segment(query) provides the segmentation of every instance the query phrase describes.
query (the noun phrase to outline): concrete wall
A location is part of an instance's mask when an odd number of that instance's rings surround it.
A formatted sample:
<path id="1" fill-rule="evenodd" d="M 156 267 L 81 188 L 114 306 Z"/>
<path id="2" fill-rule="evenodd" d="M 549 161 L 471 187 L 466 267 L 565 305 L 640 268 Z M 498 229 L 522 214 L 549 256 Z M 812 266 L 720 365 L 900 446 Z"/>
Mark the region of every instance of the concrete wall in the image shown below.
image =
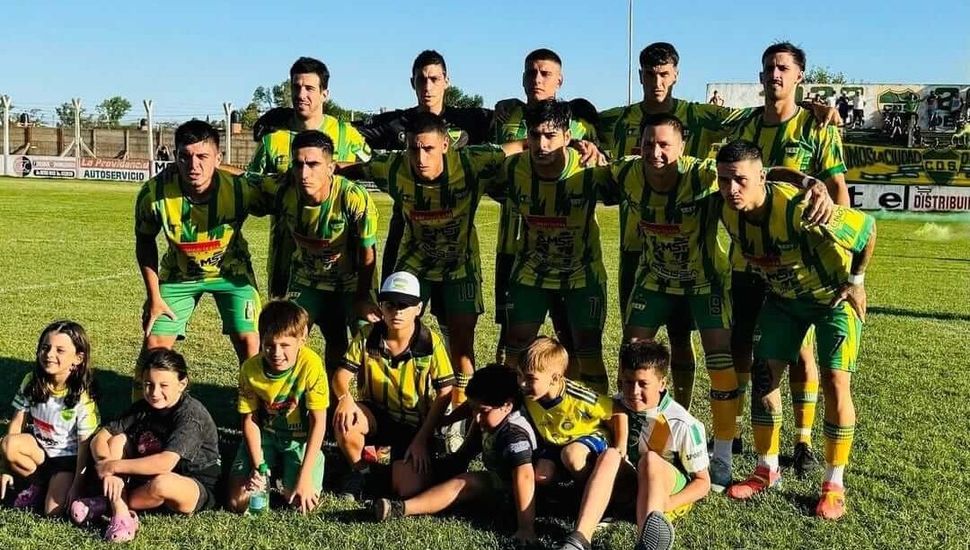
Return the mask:
<path id="1" fill-rule="evenodd" d="M 81 130 L 81 139 L 97 158 L 121 158 L 125 151 L 125 133 L 128 141 L 127 159 L 148 159 L 148 132 L 137 128 L 123 129 L 90 128 Z M 10 152 L 27 153 L 33 155 L 55 156 L 61 154 L 74 139 L 73 128 L 25 127 L 12 126 L 10 130 Z M 241 133 L 234 133 L 232 137 L 232 164 L 242 166 L 247 165 L 256 149 L 256 143 L 252 141 L 252 134 L 248 130 Z M 155 145 L 164 144 L 174 151 L 174 139 L 173 130 L 166 129 L 155 132 Z M 31 145 L 29 151 L 21 150 L 27 142 Z M 225 144 L 225 133 L 221 132 L 223 149 Z M 90 156 L 85 150 L 82 156 Z"/>

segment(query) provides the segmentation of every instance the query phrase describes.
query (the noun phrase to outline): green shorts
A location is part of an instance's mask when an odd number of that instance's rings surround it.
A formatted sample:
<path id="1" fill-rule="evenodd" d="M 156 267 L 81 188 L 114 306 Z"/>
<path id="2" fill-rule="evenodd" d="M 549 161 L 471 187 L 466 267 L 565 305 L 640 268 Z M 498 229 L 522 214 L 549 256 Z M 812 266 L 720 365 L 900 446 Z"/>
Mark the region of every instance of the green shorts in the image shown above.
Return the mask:
<path id="1" fill-rule="evenodd" d="M 261 444 L 264 462 L 269 466 L 271 476 L 279 476 L 282 471 L 283 486 L 289 490 L 293 490 L 298 480 L 306 450 L 306 441 L 293 439 L 286 437 L 280 437 L 265 429 L 261 429 Z M 235 477 L 250 477 L 253 467 L 244 439 L 239 446 L 231 468 L 231 475 Z M 324 473 L 324 456 L 322 450 L 317 455 L 312 471 L 313 486 L 318 490 L 322 489 Z"/>
<path id="2" fill-rule="evenodd" d="M 354 309 L 356 292 L 350 291 L 337 291 L 316 289 L 298 285 L 291 285 L 287 293 L 287 297 L 307 311 L 312 324 L 319 326 L 324 337 L 329 342 L 334 337 L 342 336 L 346 339 L 347 329 L 352 334 L 356 334 L 365 322 L 358 318 Z"/>
<path id="3" fill-rule="evenodd" d="M 760 336 L 755 351 L 755 358 L 784 361 L 791 364 L 797 361 L 799 349 L 805 344 L 806 336 L 814 324 L 816 337 L 819 367 L 855 373 L 861 340 L 862 324 L 853 308 L 845 301 L 834 309 L 825 304 L 790 299 L 769 295 L 758 319 L 758 329 Z"/>
<path id="4" fill-rule="evenodd" d="M 257 331 L 257 319 L 261 307 L 259 295 L 256 289 L 249 281 L 241 279 L 233 280 L 220 277 L 198 281 L 177 282 L 160 284 L 161 297 L 176 315 L 175 321 L 163 315 L 153 325 L 151 334 L 156 335 L 185 337 L 187 324 L 204 293 L 212 294 L 222 320 L 222 334 L 237 334 Z"/>
<path id="5" fill-rule="evenodd" d="M 449 315 L 479 315 L 484 312 L 484 306 L 481 277 L 477 274 L 470 274 L 465 277 L 446 281 L 428 281 L 419 277 L 422 301 L 426 304 L 430 300 L 430 311 L 441 323 L 445 322 Z"/>
<path id="6" fill-rule="evenodd" d="M 593 282 L 582 288 L 572 289 L 543 289 L 514 282 L 509 285 L 508 310 L 509 326 L 536 324 L 540 326 L 545 320 L 546 316 L 557 300 L 561 300 L 565 307 L 566 320 L 572 330 L 589 330 L 602 331 L 605 323 L 606 289 L 603 282 Z"/>
<path id="7" fill-rule="evenodd" d="M 722 288 L 712 289 L 711 294 L 687 295 L 678 295 L 665 293 L 640 287 L 635 289 L 627 310 L 626 325 L 654 329 L 669 323 L 679 308 L 688 308 L 698 330 L 717 329 L 730 329 L 732 320 L 732 305 L 728 292 Z"/>
<path id="8" fill-rule="evenodd" d="M 636 273 L 639 265 L 642 252 L 638 251 L 620 251 L 619 274 L 619 289 L 620 311 L 626 313 L 636 282 Z"/>

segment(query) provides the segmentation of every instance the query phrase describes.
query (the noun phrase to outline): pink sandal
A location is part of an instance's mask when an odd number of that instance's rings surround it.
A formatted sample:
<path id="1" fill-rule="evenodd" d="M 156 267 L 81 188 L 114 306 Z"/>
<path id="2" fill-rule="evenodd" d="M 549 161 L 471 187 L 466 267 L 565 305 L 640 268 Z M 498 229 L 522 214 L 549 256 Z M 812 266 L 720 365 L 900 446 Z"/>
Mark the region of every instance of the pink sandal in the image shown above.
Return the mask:
<path id="1" fill-rule="evenodd" d="M 102 497 L 87 497 L 74 500 L 71 504 L 69 512 L 69 516 L 71 520 L 75 525 L 82 526 L 90 521 L 104 516 L 108 508 L 108 502 L 106 498 Z"/>
<path id="2" fill-rule="evenodd" d="M 107 542 L 118 543 L 128 542 L 134 539 L 139 527 L 139 520 L 137 514 L 133 511 L 129 511 L 129 516 L 114 515 L 111 519 L 105 532 L 104 538 Z"/>

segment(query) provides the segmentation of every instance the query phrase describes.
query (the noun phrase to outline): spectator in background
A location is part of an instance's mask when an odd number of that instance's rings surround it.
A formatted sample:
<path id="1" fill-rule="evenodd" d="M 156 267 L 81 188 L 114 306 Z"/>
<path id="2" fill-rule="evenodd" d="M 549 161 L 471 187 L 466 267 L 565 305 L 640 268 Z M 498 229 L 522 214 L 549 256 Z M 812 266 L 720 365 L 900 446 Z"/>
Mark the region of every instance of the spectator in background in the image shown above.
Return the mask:
<path id="1" fill-rule="evenodd" d="M 166 145 L 160 145 L 157 149 L 155 155 L 155 160 L 162 161 L 170 161 L 172 160 L 170 151 Z"/>
<path id="2" fill-rule="evenodd" d="M 849 101 L 844 91 L 842 91 L 836 101 L 836 107 L 843 121 L 848 121 L 851 108 Z"/>
<path id="3" fill-rule="evenodd" d="M 934 130 L 937 125 L 938 98 L 934 90 L 926 97 L 927 122 L 929 130 Z"/>
<path id="4" fill-rule="evenodd" d="M 720 106 L 724 106 L 724 101 L 722 96 L 720 96 L 717 90 L 714 90 L 712 96 L 709 101 L 709 104 Z"/>
<path id="5" fill-rule="evenodd" d="M 963 105 L 962 101 L 959 95 L 954 95 L 951 101 L 950 106 L 950 114 L 952 123 L 954 128 L 958 127 Z"/>
<path id="6" fill-rule="evenodd" d="M 865 117 L 864 113 L 865 107 L 865 98 L 861 90 L 852 98 L 852 127 L 857 128 L 863 128 Z"/>

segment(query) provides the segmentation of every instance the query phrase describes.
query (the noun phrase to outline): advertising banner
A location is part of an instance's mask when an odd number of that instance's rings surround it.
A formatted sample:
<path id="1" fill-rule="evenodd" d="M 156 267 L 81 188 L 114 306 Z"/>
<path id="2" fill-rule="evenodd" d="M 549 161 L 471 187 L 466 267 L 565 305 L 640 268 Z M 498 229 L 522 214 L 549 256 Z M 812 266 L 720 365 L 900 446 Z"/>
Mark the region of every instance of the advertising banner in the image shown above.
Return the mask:
<path id="1" fill-rule="evenodd" d="M 130 160 L 108 159 L 82 158 L 80 162 L 80 178 L 113 181 L 141 183 L 149 179 L 149 160 Z"/>
<path id="2" fill-rule="evenodd" d="M 933 185 L 927 186 L 915 185 L 849 184 L 850 205 L 854 208 L 865 210 L 944 212 L 970 212 L 970 187 L 952 187 Z"/>
<path id="3" fill-rule="evenodd" d="M 848 169 L 845 180 L 850 183 L 883 183 L 925 185 L 970 186 L 970 149 L 947 148 L 943 149 L 902 148 L 851 144 L 845 143 L 844 148 L 845 162 Z"/>
<path id="4" fill-rule="evenodd" d="M 73 157 L 18 155 L 12 155 L 9 174 L 16 177 L 49 178 L 77 178 L 77 159 Z"/>

